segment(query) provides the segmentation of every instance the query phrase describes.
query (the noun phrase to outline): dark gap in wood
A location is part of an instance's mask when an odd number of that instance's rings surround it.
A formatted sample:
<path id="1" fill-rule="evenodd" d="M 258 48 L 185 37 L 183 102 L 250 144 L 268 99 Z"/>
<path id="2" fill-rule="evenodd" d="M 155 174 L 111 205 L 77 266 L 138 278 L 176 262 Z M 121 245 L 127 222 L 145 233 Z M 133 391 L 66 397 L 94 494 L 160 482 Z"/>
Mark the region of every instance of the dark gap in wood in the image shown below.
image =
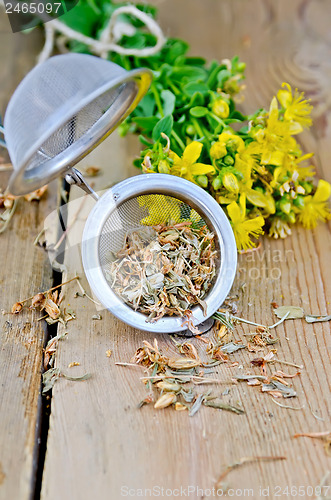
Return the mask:
<path id="1" fill-rule="evenodd" d="M 34 452 L 34 472 L 33 476 L 34 484 L 32 484 L 30 500 L 39 500 L 41 492 L 43 471 L 46 456 L 48 432 L 49 428 L 49 423 L 51 411 L 52 391 L 51 391 L 46 395 L 42 397 L 42 381 L 41 379 L 40 388 L 40 396 L 38 404 L 38 412 L 39 416 L 36 435 L 37 440 Z M 57 324 L 49 325 L 45 328 L 45 335 L 44 348 L 45 348 L 49 340 L 57 335 Z M 53 274 L 53 286 L 60 284 L 62 280 L 62 274 L 55 271 Z M 42 364 L 41 375 L 45 372 L 43 364 Z M 44 364 L 44 355 L 42 362 Z"/>
<path id="2" fill-rule="evenodd" d="M 32 484 L 30 500 L 40 500 L 44 467 L 46 458 L 48 436 L 51 413 L 52 395 L 52 391 L 50 391 L 44 396 L 42 396 L 42 381 L 41 379 L 40 390 L 40 396 L 38 404 L 38 409 L 39 417 L 37 425 L 36 434 L 37 439 L 34 452 L 34 469 L 33 480 L 34 484 Z M 66 229 L 67 225 L 67 217 L 63 217 L 60 211 L 61 207 L 66 204 L 65 200 L 61 197 L 59 205 L 58 215 L 59 219 L 58 221 L 59 225 L 58 235 L 61 236 Z M 57 335 L 58 323 L 51 325 L 46 325 L 44 347 L 45 348 L 48 342 Z M 62 282 L 62 273 L 53 269 L 53 282 L 52 286 L 59 286 Z M 64 259 L 64 253 L 66 242 L 65 237 L 59 249 L 59 257 L 58 262 L 63 265 Z M 70 186 L 64 179 L 62 187 L 69 200 Z M 44 364 L 44 357 L 43 355 L 41 374 L 45 373 Z M 59 293 L 62 291 L 60 287 Z"/>

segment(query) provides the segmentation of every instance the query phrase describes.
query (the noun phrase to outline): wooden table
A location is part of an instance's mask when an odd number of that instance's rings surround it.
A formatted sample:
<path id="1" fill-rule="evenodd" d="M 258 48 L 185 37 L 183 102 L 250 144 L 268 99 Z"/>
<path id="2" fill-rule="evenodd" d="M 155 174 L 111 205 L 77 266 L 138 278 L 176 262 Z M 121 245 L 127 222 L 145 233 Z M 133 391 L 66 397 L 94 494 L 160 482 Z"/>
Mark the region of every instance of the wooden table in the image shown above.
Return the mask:
<path id="1" fill-rule="evenodd" d="M 219 395 L 228 387 L 230 391 L 223 401 L 244 407 L 245 415 L 239 415 L 204 407 L 193 417 L 169 409 L 156 411 L 152 405 L 137 409 L 137 403 L 146 395 L 141 368 L 115 366 L 115 361 L 129 361 L 144 339 L 153 342 L 153 335 L 129 328 L 106 311 L 101 312 L 102 320 L 92 320 L 96 306 L 85 297 L 74 298 L 78 283 L 74 282 L 64 288 L 66 306 L 75 310 L 77 318 L 65 327 L 59 325 L 57 334 L 68 333 L 58 344 L 56 364 L 63 372 L 78 375 L 88 372 L 93 375 L 88 381 L 77 382 L 61 379 L 55 384 L 51 397 L 40 396 L 43 348 L 50 334 L 36 312 L 28 310 L 17 316 L 0 315 L 0 496 L 1 500 L 24 500 L 30 498 L 73 500 L 139 498 L 139 488 L 184 488 L 195 487 L 189 498 L 213 498 L 212 489 L 226 467 L 247 457 L 285 456 L 287 460 L 251 463 L 230 471 L 223 482 L 228 484 L 230 496 L 258 498 L 296 498 L 300 493 L 286 488 L 303 486 L 301 498 L 318 498 L 308 486 L 315 488 L 331 467 L 321 440 L 307 438 L 293 439 L 294 433 L 330 431 L 330 375 L 328 345 L 331 331 L 328 323 L 308 324 L 303 320 L 288 321 L 277 328 L 277 358 L 304 365 L 301 375 L 292 380 L 298 398 L 279 402 L 301 409 L 297 411 L 277 406 L 268 395 L 244 383 L 215 385 L 212 390 Z M 267 104 L 282 82 L 286 81 L 306 92 L 315 106 L 313 128 L 302 135 L 301 143 L 305 151 L 315 150 L 314 164 L 319 174 L 330 181 L 331 131 L 330 127 L 331 85 L 331 43 L 330 30 L 331 4 L 326 0 L 201 0 L 159 1 L 161 24 L 167 35 L 183 37 L 192 44 L 191 54 L 220 59 L 238 54 L 247 64 L 247 87 L 243 111 L 250 112 Z M 276 321 L 270 303 L 297 305 L 314 314 L 330 313 L 329 299 L 331 286 L 329 225 L 325 224 L 310 232 L 296 227 L 291 237 L 281 242 L 264 238 L 260 251 L 240 256 L 233 294 L 239 293 L 238 307 L 241 317 L 266 324 Z M 0 236 L 1 248 L 0 285 L 1 309 L 9 311 L 13 303 L 52 286 L 52 274 L 47 254 L 32 244 L 47 216 L 56 209 L 58 201 L 56 185 L 52 185 L 46 198 L 39 203 L 20 203 L 9 230 Z M 0 36 L 0 105 L 3 110 L 13 89 L 33 64 L 41 45 L 41 35 L 37 33 L 8 35 L 1 27 L 7 22 L 1 13 Z M 130 164 L 139 147 L 134 138 L 121 139 L 115 134 L 81 164 L 102 166 L 103 175 L 95 178 L 95 188 L 99 190 L 136 172 Z M 89 290 L 81 267 L 78 240 L 91 203 L 87 200 L 81 207 L 81 194 L 73 187 L 70 198 L 79 200 L 69 209 L 69 222 L 76 219 L 68 241 L 63 281 L 79 274 L 84 287 Z M 232 356 L 247 370 L 251 359 L 259 355 L 243 349 Z M 158 335 L 159 346 L 168 355 L 177 351 L 168 335 Z M 221 365 L 214 376 L 228 381 L 238 368 Z M 250 327 L 238 326 L 235 331 L 235 340 L 244 339 Z M 7 174 L 1 172 L 0 185 L 5 188 Z M 276 364 L 276 368 L 294 372 L 294 368 Z M 177 491 L 164 491 L 164 495 L 174 499 Z M 192 342 L 201 350 L 205 345 L 196 339 Z M 80 366 L 68 368 L 71 362 L 79 362 Z"/>

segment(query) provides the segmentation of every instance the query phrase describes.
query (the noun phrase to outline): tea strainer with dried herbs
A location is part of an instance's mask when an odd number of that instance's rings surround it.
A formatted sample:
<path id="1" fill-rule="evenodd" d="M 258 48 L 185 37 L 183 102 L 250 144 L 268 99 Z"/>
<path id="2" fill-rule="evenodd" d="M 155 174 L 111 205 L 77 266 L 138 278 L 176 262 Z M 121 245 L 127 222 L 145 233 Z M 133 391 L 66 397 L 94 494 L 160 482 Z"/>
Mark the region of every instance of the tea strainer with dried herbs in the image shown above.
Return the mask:
<path id="1" fill-rule="evenodd" d="M 97 202 L 88 217 L 83 234 L 82 253 L 84 269 L 92 290 L 103 305 L 119 318 L 132 326 L 143 330 L 172 333 L 188 328 L 198 332 L 197 326 L 212 315 L 220 306 L 230 290 L 236 270 L 237 254 L 233 232 L 226 216 L 216 201 L 200 187 L 186 180 L 165 174 L 139 175 L 119 183 L 99 198 L 73 166 L 101 142 L 136 106 L 147 90 L 151 81 L 151 73 L 143 68 L 129 72 L 115 64 L 92 56 L 80 54 L 68 54 L 53 57 L 32 70 L 21 83 L 13 95 L 7 109 L 4 122 L 6 142 L 14 169 L 9 187 L 13 194 L 20 195 L 39 188 L 62 173 L 71 184 L 76 184 L 94 197 Z"/>

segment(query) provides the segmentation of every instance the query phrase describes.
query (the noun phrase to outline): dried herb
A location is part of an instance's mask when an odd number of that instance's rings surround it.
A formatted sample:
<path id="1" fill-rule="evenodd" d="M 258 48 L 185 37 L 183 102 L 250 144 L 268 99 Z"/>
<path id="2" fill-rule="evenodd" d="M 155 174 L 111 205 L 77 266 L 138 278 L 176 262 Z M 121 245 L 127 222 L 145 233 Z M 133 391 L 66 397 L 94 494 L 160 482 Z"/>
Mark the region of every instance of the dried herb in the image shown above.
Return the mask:
<path id="1" fill-rule="evenodd" d="M 88 373 L 85 374 L 81 376 L 75 377 L 70 376 L 61 372 L 59 368 L 50 368 L 50 369 L 43 373 L 42 378 L 43 388 L 42 393 L 43 395 L 47 393 L 48 391 L 52 389 L 56 381 L 61 377 L 65 378 L 72 381 L 81 381 L 88 380 L 92 375 Z"/>
<path id="2" fill-rule="evenodd" d="M 145 227 L 127 234 L 124 247 L 116 254 L 115 259 L 107 266 L 106 275 L 111 287 L 120 298 L 135 310 L 148 315 L 147 321 L 154 322 L 166 315 L 177 315 L 186 318 L 188 326 L 192 331 L 196 330 L 193 324 L 190 308 L 198 304 L 203 310 L 205 316 L 207 315 L 206 304 L 203 300 L 212 284 L 216 271 L 217 250 L 215 249 L 214 234 L 210 232 L 206 226 L 200 227 L 193 227 L 193 222 L 188 221 L 170 225 L 159 225 L 151 227 Z"/>
<path id="3" fill-rule="evenodd" d="M 243 465 L 257 462 L 266 461 L 282 460 L 286 460 L 286 456 L 254 456 L 250 457 L 244 457 L 242 458 L 238 461 L 231 464 L 227 465 L 225 469 L 221 474 L 218 479 L 216 485 L 219 485 L 222 480 L 228 475 L 230 471 Z"/>
<path id="4" fill-rule="evenodd" d="M 231 354 L 241 349 L 243 349 L 247 347 L 246 345 L 232 342 L 231 342 L 227 344 L 226 344 L 219 348 L 225 353 L 230 354 Z"/>
<path id="5" fill-rule="evenodd" d="M 283 319 L 286 314 L 287 314 L 287 319 L 294 319 L 303 318 L 304 316 L 304 311 L 301 307 L 293 306 L 281 306 L 273 310 L 275 314 L 278 318 Z"/>
<path id="6" fill-rule="evenodd" d="M 299 407 L 293 407 L 288 405 L 284 405 L 280 403 L 273 398 L 271 398 L 274 403 L 279 406 L 286 409 L 298 410 L 302 410 L 304 407 L 305 406 Z"/>
<path id="7" fill-rule="evenodd" d="M 323 316 L 317 315 L 306 315 L 305 318 L 306 322 L 311 323 L 319 322 L 323 322 L 330 321 L 331 319 L 331 315 L 321 315 Z"/>
<path id="8" fill-rule="evenodd" d="M 102 316 L 100 314 L 96 314 L 92 316 L 92 320 L 102 320 Z"/>
<path id="9" fill-rule="evenodd" d="M 246 413 L 243 409 L 227 404 L 223 402 L 218 398 L 207 400 L 206 400 L 202 403 L 206 406 L 212 407 L 212 408 L 224 410 L 233 412 L 239 415 Z"/>
<path id="10" fill-rule="evenodd" d="M 49 340 L 46 346 L 44 353 L 44 368 L 46 371 L 49 367 L 53 367 L 58 341 L 64 338 L 67 334 L 68 333 L 63 333 L 65 334 L 58 335 Z"/>
<path id="11" fill-rule="evenodd" d="M 283 396 L 283 398 L 295 397 L 296 393 L 293 388 L 290 387 L 276 380 L 270 380 L 270 382 L 262 385 L 262 392 L 268 392 L 273 395 L 276 396 Z"/>
<path id="12" fill-rule="evenodd" d="M 61 312 L 59 306 L 62 302 L 63 296 L 58 294 L 58 288 L 59 288 L 75 280 L 79 280 L 78 276 L 75 277 L 65 282 L 51 288 L 43 292 L 40 292 L 33 296 L 15 303 L 12 307 L 12 310 L 10 314 L 17 314 L 22 311 L 25 303 L 31 302 L 30 309 L 38 309 L 47 313 L 45 317 L 47 321 L 51 324 L 60 320 L 64 323 L 69 320 L 75 318 L 73 311 L 65 310 L 61 318 Z"/>
<path id="13" fill-rule="evenodd" d="M 325 442 L 324 443 L 324 447 L 325 451 L 328 456 L 331 456 L 331 431 L 323 431 L 325 432 L 309 433 L 297 433 L 292 437 L 296 438 L 301 437 L 306 437 L 316 439 L 320 439 Z"/>
<path id="14" fill-rule="evenodd" d="M 210 394 L 210 391 L 209 391 L 205 394 L 199 394 L 196 398 L 193 404 L 190 409 L 189 414 L 190 417 L 194 416 L 198 411 L 201 407 L 202 404 L 205 400 Z"/>
<path id="15" fill-rule="evenodd" d="M 154 403 L 154 408 L 159 409 L 165 408 L 171 405 L 176 402 L 176 394 L 169 392 L 168 392 L 159 397 L 155 404 Z"/>
<path id="16" fill-rule="evenodd" d="M 47 185 L 39 189 L 22 197 L 16 197 L 11 194 L 7 192 L 3 193 L 0 192 L 0 209 L 5 209 L 0 215 L 0 234 L 4 232 L 7 228 L 16 210 L 18 203 L 19 198 L 23 198 L 25 200 L 29 202 L 34 201 L 39 201 L 43 195 L 47 190 Z"/>

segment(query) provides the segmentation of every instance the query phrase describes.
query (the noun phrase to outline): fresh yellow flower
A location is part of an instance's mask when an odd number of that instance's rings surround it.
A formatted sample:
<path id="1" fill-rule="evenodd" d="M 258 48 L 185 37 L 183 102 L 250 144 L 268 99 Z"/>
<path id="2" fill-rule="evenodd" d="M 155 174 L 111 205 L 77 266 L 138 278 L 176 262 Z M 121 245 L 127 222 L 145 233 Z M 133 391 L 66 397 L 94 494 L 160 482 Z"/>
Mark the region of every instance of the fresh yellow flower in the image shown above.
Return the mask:
<path id="1" fill-rule="evenodd" d="M 180 202 L 174 198 L 171 198 L 164 195 L 158 195 L 142 195 L 137 198 L 140 207 L 144 208 L 148 210 L 149 215 L 142 219 L 141 219 L 140 223 L 143 225 L 150 226 L 167 223 L 178 223 L 181 221 L 181 217 Z"/>
<path id="2" fill-rule="evenodd" d="M 222 98 L 218 98 L 213 102 L 212 107 L 212 112 L 217 116 L 224 119 L 228 117 L 229 115 L 229 106 L 227 102 L 223 99 Z"/>
<path id="3" fill-rule="evenodd" d="M 293 131 L 291 129 L 291 123 L 289 122 L 279 120 L 279 112 L 276 98 L 274 97 L 271 102 L 268 119 L 267 120 L 267 126 L 263 129 L 259 129 L 259 133 L 254 135 L 254 140 L 246 148 L 247 154 L 260 156 L 260 161 L 262 165 L 269 165 L 282 166 L 288 154 L 295 152 L 298 148 L 297 143 L 291 135 L 293 135 Z"/>
<path id="4" fill-rule="evenodd" d="M 163 159 L 164 160 L 160 160 L 158 166 L 158 172 L 160 173 L 169 174 L 170 172 L 170 168 L 169 163 L 168 161 Z"/>
<path id="5" fill-rule="evenodd" d="M 299 213 L 299 220 L 305 228 L 310 229 L 316 227 L 318 221 L 325 221 L 331 218 L 331 216 L 327 202 L 330 196 L 331 192 L 331 185 L 327 181 L 320 179 L 315 193 L 313 196 L 309 196 L 305 197 L 304 201 L 304 205 L 303 209 Z"/>
<path id="6" fill-rule="evenodd" d="M 246 197 L 243 193 L 239 199 L 239 204 L 232 202 L 227 208 L 228 214 L 231 220 L 231 224 L 233 229 L 238 249 L 247 249 L 255 246 L 251 239 L 251 237 L 257 238 L 260 234 L 264 234 L 262 228 L 264 224 L 264 220 L 262 216 L 258 216 L 252 219 L 246 218 Z"/>
<path id="7" fill-rule="evenodd" d="M 297 128 L 297 134 L 303 130 L 303 127 L 310 127 L 312 123 L 310 115 L 312 110 L 312 106 L 308 100 L 304 98 L 304 93 L 299 93 L 297 88 L 295 89 L 293 94 L 290 84 L 284 82 L 282 85 L 283 89 L 279 90 L 277 94 L 278 99 L 281 105 L 285 110 L 284 119 L 289 121 L 293 123 L 293 126 Z"/>
<path id="8" fill-rule="evenodd" d="M 255 206 L 261 208 L 265 209 L 265 211 L 269 214 L 271 214 L 275 213 L 276 209 L 275 203 L 274 199 L 270 193 L 262 193 L 261 191 L 253 189 L 250 189 L 246 190 L 246 195 L 249 202 Z"/>
<path id="9" fill-rule="evenodd" d="M 307 179 L 308 178 L 312 178 L 315 174 L 314 166 L 312 165 L 311 165 L 307 167 L 299 167 L 297 171 L 298 171 L 299 176 L 298 179 L 303 181 Z"/>
<path id="10" fill-rule="evenodd" d="M 192 182 L 196 183 L 194 176 L 205 175 L 205 174 L 214 173 L 215 171 L 214 166 L 200 163 L 197 163 L 197 161 L 200 156 L 203 145 L 199 142 L 193 141 L 186 147 L 181 158 L 175 153 L 173 151 L 169 152 L 169 157 L 173 160 L 173 164 L 171 168 L 171 174 L 179 176 L 184 178 Z"/>

